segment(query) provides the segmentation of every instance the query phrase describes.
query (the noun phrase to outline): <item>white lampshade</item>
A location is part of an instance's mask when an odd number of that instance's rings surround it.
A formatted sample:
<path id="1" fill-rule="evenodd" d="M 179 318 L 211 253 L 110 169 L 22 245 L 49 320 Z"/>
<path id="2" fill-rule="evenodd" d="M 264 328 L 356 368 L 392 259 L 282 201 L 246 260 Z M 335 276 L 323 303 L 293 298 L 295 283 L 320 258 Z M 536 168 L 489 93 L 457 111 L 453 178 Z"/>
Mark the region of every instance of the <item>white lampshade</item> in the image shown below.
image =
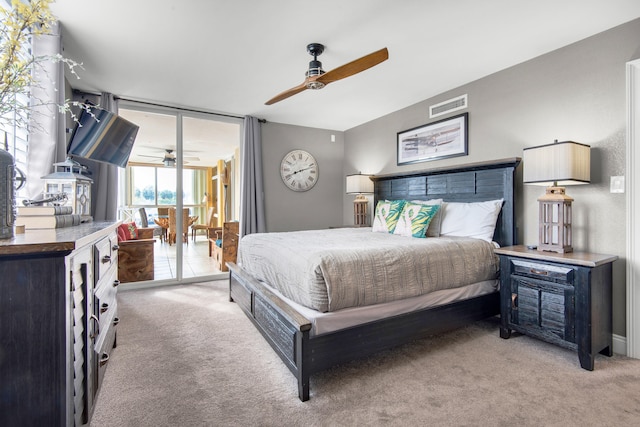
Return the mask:
<path id="1" fill-rule="evenodd" d="M 539 206 L 539 243 L 537 249 L 541 251 L 551 251 L 561 253 L 568 253 L 573 251 L 572 244 L 572 203 L 574 199 L 566 195 L 564 186 L 580 184 L 586 184 L 590 182 L 590 146 L 570 141 L 556 142 L 536 147 L 526 148 L 523 152 L 523 180 L 524 184 L 542 185 L 547 186 L 546 194 L 538 198 Z"/>
<path id="2" fill-rule="evenodd" d="M 564 141 L 535 147 L 525 148 L 523 152 L 523 183 L 528 184 L 550 186 L 563 186 L 590 183 L 590 146 L 570 141 Z"/>
<path id="3" fill-rule="evenodd" d="M 374 189 L 374 184 L 371 180 L 369 175 L 356 174 L 352 175 L 346 175 L 346 194 L 356 194 L 373 193 Z"/>

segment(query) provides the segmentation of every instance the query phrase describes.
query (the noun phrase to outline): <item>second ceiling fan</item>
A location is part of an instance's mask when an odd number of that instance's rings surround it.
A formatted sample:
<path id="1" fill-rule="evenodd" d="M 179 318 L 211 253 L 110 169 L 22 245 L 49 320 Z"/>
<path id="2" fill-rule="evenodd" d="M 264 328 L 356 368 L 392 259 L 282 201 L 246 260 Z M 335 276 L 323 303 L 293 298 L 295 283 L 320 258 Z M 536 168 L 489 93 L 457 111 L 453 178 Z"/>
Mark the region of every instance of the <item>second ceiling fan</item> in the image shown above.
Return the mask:
<path id="1" fill-rule="evenodd" d="M 324 45 L 317 43 L 312 43 L 307 46 L 307 52 L 315 58 L 310 62 L 306 75 L 305 81 L 301 84 L 285 91 L 268 100 L 265 104 L 270 105 L 276 103 L 307 89 L 317 90 L 322 88 L 328 84 L 351 76 L 375 66 L 388 59 L 388 49 L 384 48 L 374 52 L 327 72 L 322 69 L 322 63 L 316 59 L 324 50 Z"/>
<path id="2" fill-rule="evenodd" d="M 176 157 L 173 149 L 166 149 L 161 149 L 165 152 L 162 156 L 158 155 L 153 155 L 139 154 L 140 157 L 145 157 L 152 158 L 160 160 L 162 164 L 166 167 L 175 167 L 176 161 Z M 183 156 L 183 164 L 187 164 L 190 163 L 186 160 L 191 160 L 196 161 L 201 160 L 197 157 L 193 156 Z M 149 148 L 157 148 L 155 147 L 146 147 Z"/>

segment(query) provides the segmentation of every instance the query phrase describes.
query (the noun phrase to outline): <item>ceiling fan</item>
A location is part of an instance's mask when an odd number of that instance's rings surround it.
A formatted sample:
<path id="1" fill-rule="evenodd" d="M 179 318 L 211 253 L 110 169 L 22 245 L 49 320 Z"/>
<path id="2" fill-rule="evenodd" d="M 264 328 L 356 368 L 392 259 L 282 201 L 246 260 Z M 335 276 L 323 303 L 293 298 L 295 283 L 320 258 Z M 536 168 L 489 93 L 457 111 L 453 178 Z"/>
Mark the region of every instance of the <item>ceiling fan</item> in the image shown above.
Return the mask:
<path id="1" fill-rule="evenodd" d="M 176 162 L 176 158 L 174 152 L 173 154 L 174 149 L 165 149 L 164 156 L 153 156 L 141 154 L 138 156 L 142 157 L 146 157 L 158 159 L 162 159 L 161 160 L 165 167 L 175 167 Z M 183 156 L 183 163 L 186 164 L 189 162 L 187 160 L 197 161 L 200 160 L 198 157 L 188 156 Z"/>
<path id="2" fill-rule="evenodd" d="M 305 81 L 301 84 L 285 91 L 268 100 L 264 105 L 271 105 L 303 91 L 307 89 L 317 90 L 322 88 L 328 84 L 354 75 L 372 67 L 388 59 L 388 49 L 384 48 L 374 52 L 327 72 L 322 69 L 322 63 L 316 58 L 324 52 L 324 45 L 317 43 L 312 43 L 307 46 L 307 52 L 315 58 L 310 62 L 306 75 Z"/>

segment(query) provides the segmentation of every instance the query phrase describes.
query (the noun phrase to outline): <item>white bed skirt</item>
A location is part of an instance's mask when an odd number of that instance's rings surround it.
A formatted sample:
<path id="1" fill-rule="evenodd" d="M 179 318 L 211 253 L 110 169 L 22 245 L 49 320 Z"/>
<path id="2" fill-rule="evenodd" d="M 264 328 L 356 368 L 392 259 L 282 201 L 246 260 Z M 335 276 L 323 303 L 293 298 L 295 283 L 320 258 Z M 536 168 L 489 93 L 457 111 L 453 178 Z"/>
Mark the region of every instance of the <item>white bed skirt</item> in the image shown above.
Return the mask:
<path id="1" fill-rule="evenodd" d="M 263 284 L 312 323 L 312 328 L 310 332 L 312 336 L 324 334 L 368 322 L 426 308 L 434 307 L 491 293 L 499 290 L 499 279 L 484 281 L 457 288 L 441 290 L 415 297 L 367 306 L 348 308 L 332 312 L 320 312 L 301 305 L 282 295 L 278 290 L 263 282 Z"/>

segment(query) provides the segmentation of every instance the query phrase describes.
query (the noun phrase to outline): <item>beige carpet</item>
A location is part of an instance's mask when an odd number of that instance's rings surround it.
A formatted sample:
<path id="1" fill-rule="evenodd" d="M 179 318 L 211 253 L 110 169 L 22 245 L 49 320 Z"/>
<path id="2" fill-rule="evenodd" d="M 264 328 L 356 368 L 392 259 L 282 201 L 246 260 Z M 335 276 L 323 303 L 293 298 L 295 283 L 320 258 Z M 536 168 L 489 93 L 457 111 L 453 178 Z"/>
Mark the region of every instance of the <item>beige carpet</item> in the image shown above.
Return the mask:
<path id="1" fill-rule="evenodd" d="M 227 282 L 219 281 L 199 284 L 121 292 L 118 297 L 119 309 L 118 346 L 112 353 L 92 420 L 92 426 L 397 426 L 427 425 L 442 426 L 635 426 L 640 425 L 640 361 L 616 355 L 611 358 L 598 355 L 593 372 L 580 369 L 576 353 L 524 336 L 514 336 L 508 340 L 499 339 L 497 320 L 492 319 L 449 333 L 416 342 L 312 376 L 310 401 L 299 402 L 295 379 L 236 305 L 228 301 Z"/>

